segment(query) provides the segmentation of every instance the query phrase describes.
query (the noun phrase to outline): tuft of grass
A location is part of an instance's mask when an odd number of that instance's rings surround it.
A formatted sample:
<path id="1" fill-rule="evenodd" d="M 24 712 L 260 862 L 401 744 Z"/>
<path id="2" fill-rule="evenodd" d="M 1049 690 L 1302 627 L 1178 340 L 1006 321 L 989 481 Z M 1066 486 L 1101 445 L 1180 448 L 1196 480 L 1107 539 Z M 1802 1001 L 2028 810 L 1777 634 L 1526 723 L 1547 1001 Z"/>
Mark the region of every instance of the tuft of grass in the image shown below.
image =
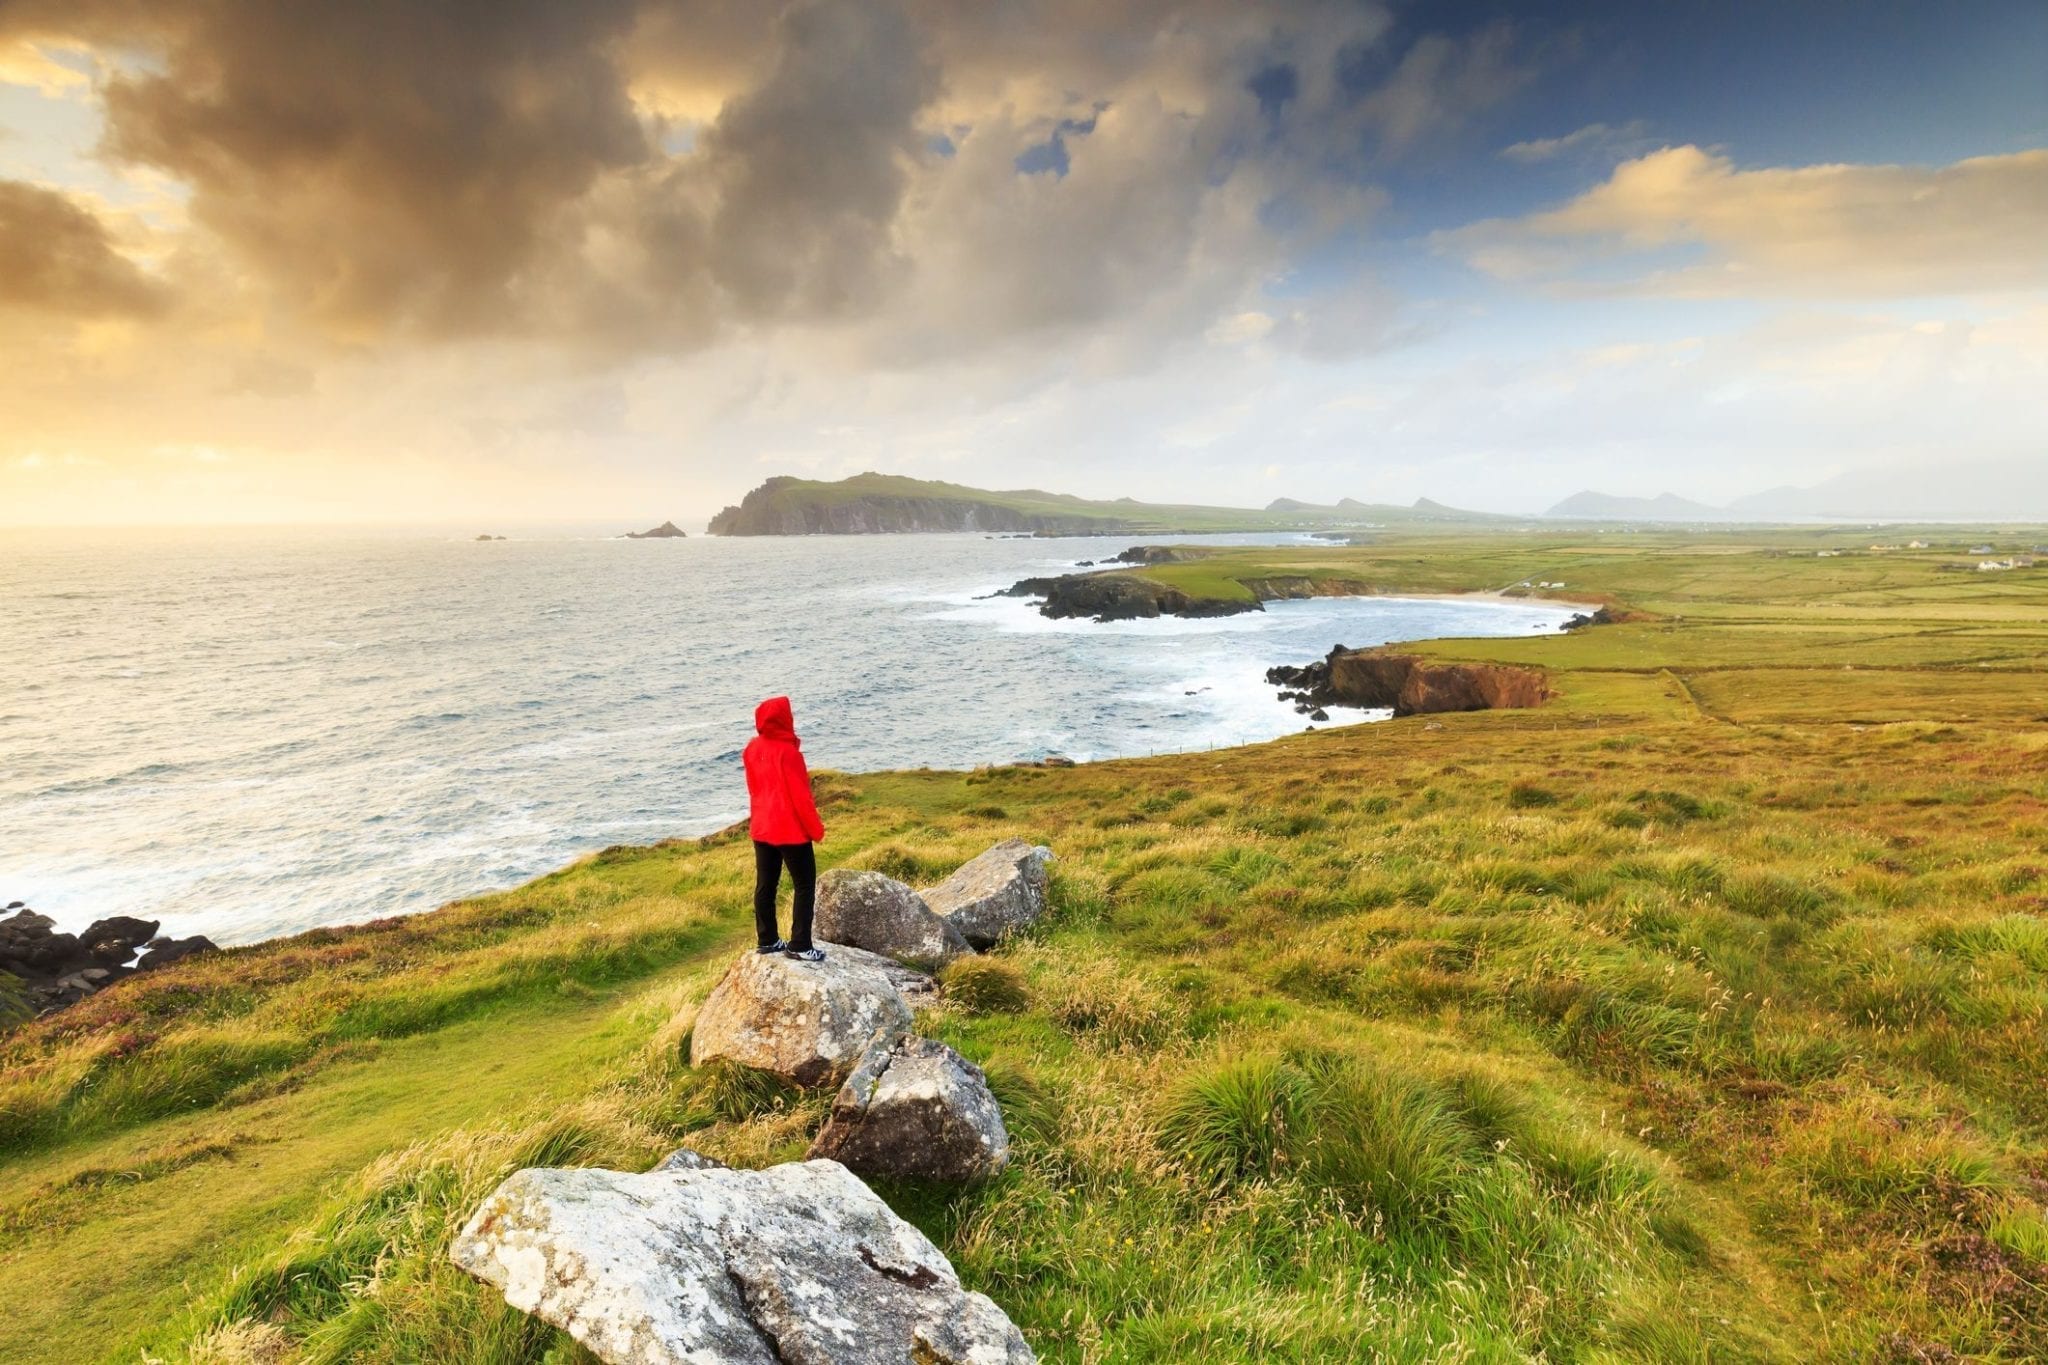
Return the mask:
<path id="1" fill-rule="evenodd" d="M 982 955 L 957 959 L 939 973 L 946 999 L 972 1014 L 1014 1014 L 1026 1009 L 1030 1002 L 1029 987 L 1024 975 L 1018 968 L 998 957 Z"/>

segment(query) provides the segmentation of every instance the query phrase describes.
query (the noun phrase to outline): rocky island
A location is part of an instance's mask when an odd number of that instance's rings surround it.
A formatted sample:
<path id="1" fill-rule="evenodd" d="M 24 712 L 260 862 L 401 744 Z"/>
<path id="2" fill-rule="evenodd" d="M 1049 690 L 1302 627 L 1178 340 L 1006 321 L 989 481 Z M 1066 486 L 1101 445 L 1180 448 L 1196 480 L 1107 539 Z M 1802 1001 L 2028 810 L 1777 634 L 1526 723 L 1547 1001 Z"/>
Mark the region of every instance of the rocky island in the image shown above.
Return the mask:
<path id="1" fill-rule="evenodd" d="M 626 532 L 623 538 L 639 540 L 652 539 L 669 539 L 686 538 L 686 534 L 671 521 L 664 521 L 660 525 L 643 532 Z"/>

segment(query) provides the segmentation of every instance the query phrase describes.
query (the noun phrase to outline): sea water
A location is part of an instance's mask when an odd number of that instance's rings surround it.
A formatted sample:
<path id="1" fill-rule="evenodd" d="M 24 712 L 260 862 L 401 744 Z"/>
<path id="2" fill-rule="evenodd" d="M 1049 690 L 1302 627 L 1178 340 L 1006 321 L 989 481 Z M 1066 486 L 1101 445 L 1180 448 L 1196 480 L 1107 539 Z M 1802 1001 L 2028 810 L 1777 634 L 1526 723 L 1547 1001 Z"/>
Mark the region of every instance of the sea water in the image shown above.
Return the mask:
<path id="1" fill-rule="evenodd" d="M 633 541 L 546 533 L 488 543 L 429 533 L 245 532 L 0 534 L 0 905 L 20 899 L 74 930 L 103 915 L 134 914 L 226 944 L 428 908 L 462 895 L 514 884 L 599 847 L 711 832 L 744 814 L 740 753 L 760 698 L 788 693 L 813 768 L 967 767 L 1062 754 L 1081 760 L 1249 743 L 1296 731 L 1307 723 L 1262 678 L 1268 666 L 1317 659 L 1334 644 L 1555 631 L 1571 610 L 1555 603 L 1357 598 L 1270 603 L 1266 611 L 1210 620 L 1050 621 L 998 588 L 1115 554 L 1130 538 L 1041 540 L 942 535 Z M 1248 543 L 1275 537 L 1191 537 L 1177 540 Z"/>

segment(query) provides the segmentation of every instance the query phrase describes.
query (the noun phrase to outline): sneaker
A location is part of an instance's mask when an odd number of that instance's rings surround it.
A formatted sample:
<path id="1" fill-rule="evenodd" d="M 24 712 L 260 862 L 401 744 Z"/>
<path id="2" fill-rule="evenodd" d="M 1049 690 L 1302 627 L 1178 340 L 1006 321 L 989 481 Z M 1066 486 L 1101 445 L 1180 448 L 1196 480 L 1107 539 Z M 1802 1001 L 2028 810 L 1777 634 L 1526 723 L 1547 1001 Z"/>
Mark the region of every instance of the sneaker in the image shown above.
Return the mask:
<path id="1" fill-rule="evenodd" d="M 777 939 L 772 943 L 757 946 L 757 953 L 761 955 L 770 955 L 785 951 L 788 945 L 783 939 Z"/>
<path id="2" fill-rule="evenodd" d="M 796 960 L 808 962 L 821 962 L 826 959 L 823 950 L 814 946 L 808 949 L 800 950 L 792 948 L 785 950 L 785 956 Z"/>

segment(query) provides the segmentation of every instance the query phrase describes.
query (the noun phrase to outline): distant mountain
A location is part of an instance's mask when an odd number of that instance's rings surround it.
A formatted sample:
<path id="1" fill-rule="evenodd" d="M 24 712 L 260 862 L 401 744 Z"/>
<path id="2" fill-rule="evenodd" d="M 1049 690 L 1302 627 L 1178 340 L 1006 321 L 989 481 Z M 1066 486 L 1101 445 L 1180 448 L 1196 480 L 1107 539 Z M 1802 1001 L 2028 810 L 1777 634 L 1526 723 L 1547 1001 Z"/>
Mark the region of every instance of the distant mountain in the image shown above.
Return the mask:
<path id="1" fill-rule="evenodd" d="M 1957 462 L 1937 468 L 1887 468 L 1840 475 L 1810 487 L 1781 487 L 1734 500 L 1729 508 L 1747 519 L 1831 519 L 1905 521 L 1994 521 L 2048 522 L 2048 455 L 2026 459 Z"/>
<path id="2" fill-rule="evenodd" d="M 1453 507 L 1423 497 L 1409 506 L 1386 504 L 1371 504 L 1347 497 L 1332 505 L 1315 504 L 1289 498 L 1278 498 L 1269 503 L 1264 510 L 1271 513 L 1356 519 L 1364 518 L 1381 523 L 1410 523 L 1420 521 L 1448 521 L 1476 523 L 1521 521 L 1525 518 L 1477 512 Z"/>
<path id="3" fill-rule="evenodd" d="M 1545 518 L 1658 522 L 1791 522 L 1920 521 L 2048 523 L 2048 458 L 1959 462 L 1939 467 L 1892 467 L 1844 474 L 1809 487 L 1783 486 L 1738 498 L 1721 508 L 1665 493 L 1653 498 L 1618 497 L 1589 490 L 1575 494 L 1546 511 Z"/>
<path id="4" fill-rule="evenodd" d="M 1652 498 L 1618 496 L 1587 490 L 1572 495 L 1547 510 L 1543 517 L 1557 519 L 1675 522 L 1726 521 L 1746 519 L 1741 513 L 1697 502 L 1667 492 Z"/>
<path id="5" fill-rule="evenodd" d="M 996 491 L 869 472 L 839 481 L 816 481 L 784 476 L 772 477 L 711 519 L 709 530 L 713 535 L 782 535 L 968 531 L 1049 535 L 1158 534 L 1357 527 L 1364 523 L 1485 522 L 1514 520 L 1461 511 L 1423 500 L 1411 508 L 1365 504 L 1349 499 L 1329 507 L 1282 498 L 1261 509 L 1146 503 L 1130 498 L 1096 501 L 1034 489 Z"/>

